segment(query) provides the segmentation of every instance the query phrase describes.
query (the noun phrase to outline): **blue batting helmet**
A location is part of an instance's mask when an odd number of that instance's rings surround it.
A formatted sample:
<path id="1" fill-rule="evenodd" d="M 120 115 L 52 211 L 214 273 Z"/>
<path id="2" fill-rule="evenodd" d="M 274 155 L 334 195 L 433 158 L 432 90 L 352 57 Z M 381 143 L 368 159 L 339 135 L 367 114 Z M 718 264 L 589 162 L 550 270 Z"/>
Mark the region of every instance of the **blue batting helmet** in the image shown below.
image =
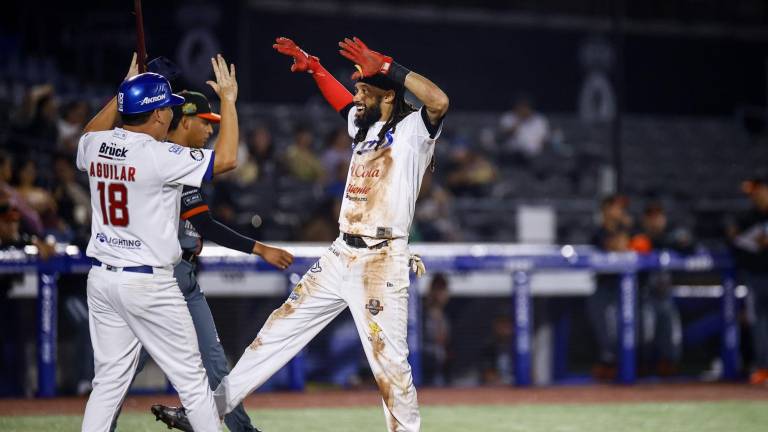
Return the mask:
<path id="1" fill-rule="evenodd" d="M 161 75 L 155 73 L 147 72 L 132 77 L 122 82 L 118 90 L 117 100 L 118 104 L 118 112 L 125 114 L 134 114 L 151 111 L 156 109 L 183 104 L 185 99 L 179 95 L 172 94 L 171 86 L 167 79 Z"/>

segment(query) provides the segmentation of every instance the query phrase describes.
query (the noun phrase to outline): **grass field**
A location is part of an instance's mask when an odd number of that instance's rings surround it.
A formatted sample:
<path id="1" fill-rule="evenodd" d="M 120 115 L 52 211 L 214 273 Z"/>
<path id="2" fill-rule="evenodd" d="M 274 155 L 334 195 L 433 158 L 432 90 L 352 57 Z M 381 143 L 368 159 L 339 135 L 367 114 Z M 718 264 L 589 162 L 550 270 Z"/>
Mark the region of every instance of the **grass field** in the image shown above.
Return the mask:
<path id="1" fill-rule="evenodd" d="M 422 430 L 426 432 L 539 432 L 617 432 L 621 431 L 678 432 L 736 431 L 741 432 L 768 431 L 768 401 L 726 401 L 722 402 L 681 402 L 602 404 L 533 405 L 426 406 L 422 408 Z M 383 414 L 380 408 L 364 407 L 360 408 L 328 408 L 248 410 L 256 424 L 266 432 L 338 432 L 385 431 Z M 0 432 L 79 431 L 81 416 L 41 416 L 0 416 Z M 132 412 L 122 415 L 119 432 L 143 432 L 168 430 L 162 425 L 155 422 L 151 415 Z"/>

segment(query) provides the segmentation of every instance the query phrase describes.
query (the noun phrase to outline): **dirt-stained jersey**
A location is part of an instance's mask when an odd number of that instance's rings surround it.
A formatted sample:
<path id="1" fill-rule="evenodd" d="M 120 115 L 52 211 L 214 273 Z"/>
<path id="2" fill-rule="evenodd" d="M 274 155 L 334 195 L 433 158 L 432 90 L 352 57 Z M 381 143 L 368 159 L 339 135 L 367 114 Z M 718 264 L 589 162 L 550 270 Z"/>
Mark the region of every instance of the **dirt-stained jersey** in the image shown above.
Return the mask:
<path id="1" fill-rule="evenodd" d="M 160 267 L 173 265 L 180 260 L 181 251 L 178 239 L 181 191 L 184 185 L 198 187 L 204 179 L 209 179 L 213 172 L 213 151 L 187 148 L 176 144 L 157 141 L 149 135 L 117 128 L 113 130 L 83 134 L 78 144 L 77 168 L 88 173 L 92 208 L 91 238 L 87 250 L 87 255 L 107 264 L 119 267 L 146 265 Z"/>
<path id="2" fill-rule="evenodd" d="M 443 125 L 431 126 L 425 108 L 423 108 L 408 115 L 398 123 L 394 129 L 385 132 L 385 141 L 375 150 L 379 133 L 385 122 L 378 122 L 371 126 L 364 141 L 353 145 L 353 152 L 344 193 L 339 220 L 341 232 L 374 238 L 395 238 L 408 236 L 422 179 L 433 155 L 435 142 L 441 131 Z M 348 132 L 351 137 L 355 136 L 358 130 L 354 123 L 355 108 L 351 108 L 348 114 Z"/>

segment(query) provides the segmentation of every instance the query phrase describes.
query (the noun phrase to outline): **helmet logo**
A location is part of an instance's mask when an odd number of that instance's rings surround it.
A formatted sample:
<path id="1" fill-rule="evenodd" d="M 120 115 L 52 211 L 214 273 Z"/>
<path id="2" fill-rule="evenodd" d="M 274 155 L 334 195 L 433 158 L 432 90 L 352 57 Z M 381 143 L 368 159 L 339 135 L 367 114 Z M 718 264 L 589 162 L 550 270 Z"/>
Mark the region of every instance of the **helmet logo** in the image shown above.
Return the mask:
<path id="1" fill-rule="evenodd" d="M 118 106 L 118 110 L 121 111 L 123 110 L 123 104 L 124 96 L 123 92 L 119 92 L 117 98 Z"/>
<path id="2" fill-rule="evenodd" d="M 161 94 L 153 97 L 145 97 L 140 103 L 141 106 L 145 105 L 149 103 L 152 103 L 164 100 L 167 96 L 165 94 Z"/>

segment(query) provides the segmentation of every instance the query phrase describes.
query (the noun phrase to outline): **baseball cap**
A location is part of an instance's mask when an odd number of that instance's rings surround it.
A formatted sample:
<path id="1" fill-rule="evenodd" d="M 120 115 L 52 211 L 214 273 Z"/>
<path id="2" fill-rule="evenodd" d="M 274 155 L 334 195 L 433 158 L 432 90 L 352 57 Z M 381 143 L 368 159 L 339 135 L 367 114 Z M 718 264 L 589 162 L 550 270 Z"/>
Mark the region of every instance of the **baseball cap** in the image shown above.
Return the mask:
<path id="1" fill-rule="evenodd" d="M 399 93 L 404 90 L 404 86 L 394 81 L 386 76 L 378 73 L 369 77 L 363 77 L 357 81 L 368 84 L 379 88 L 385 90 L 393 90 Z"/>
<path id="2" fill-rule="evenodd" d="M 184 97 L 185 102 L 181 105 L 173 107 L 174 116 L 179 118 L 183 115 L 195 116 L 209 121 L 215 123 L 219 123 L 222 117 L 217 113 L 213 113 L 209 102 L 206 96 L 201 93 L 192 91 L 185 90 L 179 93 L 180 96 Z"/>
<path id="3" fill-rule="evenodd" d="M 165 107 L 179 105 L 184 102 L 184 98 L 172 93 L 170 84 L 164 76 L 151 72 L 147 72 L 134 76 L 123 81 L 119 87 L 117 96 L 118 108 L 118 112 L 124 114 L 136 114 L 146 112 Z"/>

